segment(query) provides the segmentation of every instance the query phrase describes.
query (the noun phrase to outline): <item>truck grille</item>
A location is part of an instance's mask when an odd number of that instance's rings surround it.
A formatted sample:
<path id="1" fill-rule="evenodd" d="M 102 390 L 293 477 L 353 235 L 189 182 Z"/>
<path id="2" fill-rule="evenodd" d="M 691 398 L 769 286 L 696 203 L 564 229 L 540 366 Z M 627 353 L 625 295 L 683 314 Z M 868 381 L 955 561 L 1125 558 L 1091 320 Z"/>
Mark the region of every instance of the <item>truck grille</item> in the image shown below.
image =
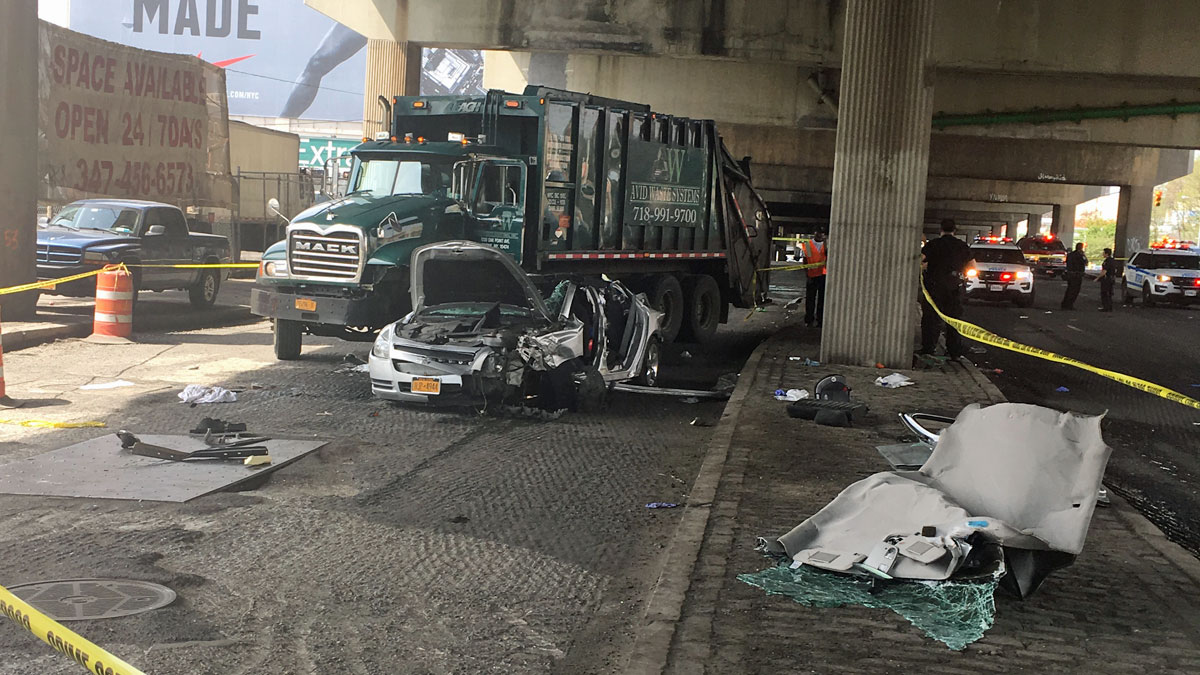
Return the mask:
<path id="1" fill-rule="evenodd" d="M 82 250 L 75 247 L 38 243 L 36 251 L 36 259 L 38 263 L 60 265 L 69 265 L 81 263 L 82 258 Z"/>
<path id="2" fill-rule="evenodd" d="M 354 229 L 328 231 L 323 233 L 319 230 L 293 227 L 288 234 L 289 272 L 293 276 L 311 279 L 324 279 L 342 281 L 356 281 L 361 271 L 363 242 L 360 232 Z"/>

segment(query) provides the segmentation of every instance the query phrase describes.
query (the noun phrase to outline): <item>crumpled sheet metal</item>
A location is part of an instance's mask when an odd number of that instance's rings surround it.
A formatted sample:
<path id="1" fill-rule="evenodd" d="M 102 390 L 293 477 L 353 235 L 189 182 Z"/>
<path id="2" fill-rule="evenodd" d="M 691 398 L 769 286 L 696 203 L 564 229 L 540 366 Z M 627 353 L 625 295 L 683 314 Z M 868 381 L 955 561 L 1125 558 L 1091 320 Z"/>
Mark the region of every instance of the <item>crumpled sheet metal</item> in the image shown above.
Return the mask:
<path id="1" fill-rule="evenodd" d="M 820 511 L 777 540 L 766 542 L 767 552 L 785 555 L 800 563 L 849 570 L 844 560 L 864 557 L 888 535 L 917 533 L 925 526 L 937 526 L 937 537 L 964 537 L 975 530 L 1007 547 L 1080 553 L 1092 515 L 1110 450 L 1100 437 L 1100 417 L 1085 417 L 1025 404 L 1004 403 L 984 408 L 968 405 L 942 434 L 932 455 L 919 472 L 880 473 L 853 484 Z M 901 579 L 947 579 L 957 570 L 945 558 L 926 564 L 902 556 L 888 574 Z M 812 557 L 822 560 L 839 557 L 835 565 L 822 565 Z"/>
<path id="2" fill-rule="evenodd" d="M 929 637 L 942 642 L 954 650 L 961 650 L 971 643 L 980 639 L 993 624 L 995 612 L 994 593 L 997 581 L 990 579 L 963 583 L 953 582 L 930 583 L 924 582 L 893 583 L 873 587 L 871 581 L 804 567 L 792 570 L 785 564 L 754 573 L 738 575 L 738 580 L 761 589 L 772 595 L 784 595 L 807 607 L 828 608 L 853 605 L 894 610 Z"/>
<path id="3" fill-rule="evenodd" d="M 568 361 L 582 356 L 583 350 L 582 324 L 577 320 L 572 320 L 565 329 L 541 335 L 522 335 L 518 340 L 516 351 L 528 366 L 537 371 L 547 371 L 555 369 Z"/>

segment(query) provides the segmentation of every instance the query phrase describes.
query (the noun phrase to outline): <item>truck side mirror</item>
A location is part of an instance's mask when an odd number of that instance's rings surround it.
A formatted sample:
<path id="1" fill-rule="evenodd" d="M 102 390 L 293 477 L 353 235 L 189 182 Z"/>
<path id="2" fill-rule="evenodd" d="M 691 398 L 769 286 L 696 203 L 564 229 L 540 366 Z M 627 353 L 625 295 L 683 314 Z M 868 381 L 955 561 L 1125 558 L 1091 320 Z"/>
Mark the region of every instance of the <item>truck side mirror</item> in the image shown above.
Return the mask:
<path id="1" fill-rule="evenodd" d="M 165 234 L 166 230 L 164 226 L 160 225 L 152 225 L 146 230 L 145 236 L 156 236 Z"/>
<path id="2" fill-rule="evenodd" d="M 268 200 L 267 205 L 268 209 L 286 222 L 288 221 L 288 218 L 282 214 L 279 210 L 280 208 L 280 204 L 277 198 L 272 197 Z"/>

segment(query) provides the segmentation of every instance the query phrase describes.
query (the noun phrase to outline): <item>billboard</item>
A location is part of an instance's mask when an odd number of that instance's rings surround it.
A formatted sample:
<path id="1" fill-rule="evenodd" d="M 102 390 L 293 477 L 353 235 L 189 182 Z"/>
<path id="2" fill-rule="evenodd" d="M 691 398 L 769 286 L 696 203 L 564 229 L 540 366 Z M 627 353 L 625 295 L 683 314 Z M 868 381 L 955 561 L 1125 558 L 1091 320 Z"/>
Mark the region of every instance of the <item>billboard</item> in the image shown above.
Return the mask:
<path id="1" fill-rule="evenodd" d="M 137 198 L 187 205 L 228 206 L 231 196 L 228 161 L 228 125 L 224 93 L 224 72 L 193 57 L 143 51 L 86 36 L 40 21 L 38 72 L 39 133 L 38 168 L 42 178 L 40 199 L 62 203 L 90 196 Z"/>
<path id="2" fill-rule="evenodd" d="M 139 49 L 194 55 L 225 69 L 230 115 L 238 115 L 352 121 L 362 120 L 367 39 L 305 5 L 301 0 L 75 0 L 70 7 L 70 29 Z"/>

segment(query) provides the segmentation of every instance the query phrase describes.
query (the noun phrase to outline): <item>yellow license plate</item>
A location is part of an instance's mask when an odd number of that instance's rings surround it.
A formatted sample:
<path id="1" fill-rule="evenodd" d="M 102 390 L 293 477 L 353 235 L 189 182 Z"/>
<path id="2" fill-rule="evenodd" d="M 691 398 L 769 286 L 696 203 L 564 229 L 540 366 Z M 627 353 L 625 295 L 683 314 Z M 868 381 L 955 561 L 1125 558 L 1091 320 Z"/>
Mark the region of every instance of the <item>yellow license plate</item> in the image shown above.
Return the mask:
<path id="1" fill-rule="evenodd" d="M 411 382 L 411 391 L 415 393 L 433 394 L 434 395 L 440 394 L 440 380 L 432 378 L 414 378 Z"/>
<path id="2" fill-rule="evenodd" d="M 304 311 L 316 311 L 317 308 L 317 304 L 315 300 L 303 298 L 297 298 L 294 303 L 296 309 Z"/>

